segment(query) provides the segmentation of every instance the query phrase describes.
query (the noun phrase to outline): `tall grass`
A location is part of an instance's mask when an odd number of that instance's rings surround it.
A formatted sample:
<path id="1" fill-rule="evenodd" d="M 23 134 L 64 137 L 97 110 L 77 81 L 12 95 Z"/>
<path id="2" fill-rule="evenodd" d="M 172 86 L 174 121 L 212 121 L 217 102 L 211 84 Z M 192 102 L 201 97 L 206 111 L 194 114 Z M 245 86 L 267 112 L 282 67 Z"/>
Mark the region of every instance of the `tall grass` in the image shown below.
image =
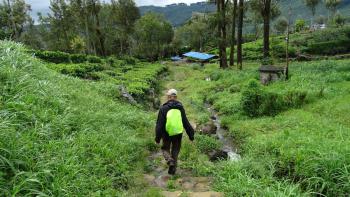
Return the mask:
<path id="1" fill-rule="evenodd" d="M 201 71 L 194 70 L 190 72 L 188 67 L 179 67 L 173 68 L 179 77 L 183 71 L 186 78 L 177 80 L 176 87 L 182 88 L 187 98 L 196 98 L 191 101 L 185 100 L 192 117 L 202 116 L 196 106 L 203 105 L 206 101 L 210 102 L 219 113 L 224 127 L 228 129 L 239 149 L 243 159 L 235 163 L 224 161 L 213 166 L 209 164 L 197 162 L 192 168 L 201 169 L 201 173 L 213 175 L 215 179 L 214 188 L 219 191 L 223 191 L 229 196 L 348 196 L 350 192 L 349 156 L 350 138 L 350 121 L 348 114 L 350 110 L 350 74 L 350 60 L 330 61 L 293 62 L 290 67 L 291 77 L 289 81 L 278 81 L 268 86 L 259 87 L 257 93 L 264 99 L 266 93 L 277 95 L 283 102 L 267 99 L 267 104 L 273 104 L 271 108 L 266 105 L 258 106 L 258 110 L 276 110 L 271 113 L 261 113 L 254 117 L 249 117 L 242 106 L 250 110 L 249 106 L 241 105 L 246 100 L 242 98 L 249 87 L 249 80 L 259 80 L 258 65 L 253 63 L 247 63 L 242 71 L 234 69 L 220 70 L 217 65 L 208 65 Z M 298 92 L 306 95 L 302 103 L 297 97 Z M 205 77 L 210 77 L 211 81 L 206 81 Z M 210 148 L 209 144 L 201 149 Z M 195 106 L 190 105 L 195 102 Z"/>
<path id="2" fill-rule="evenodd" d="M 6 196 L 23 196 L 27 195 L 52 196 L 91 196 L 95 195 L 110 196 L 116 196 L 121 195 L 134 186 L 138 171 L 137 165 L 142 164 L 146 147 L 150 138 L 149 129 L 153 127 L 153 118 L 139 109 L 117 100 L 105 91 L 118 88 L 108 83 L 91 83 L 75 78 L 64 76 L 48 69 L 39 61 L 27 55 L 21 45 L 5 41 L 0 41 L 0 85 L 1 89 L 0 106 L 0 193 Z"/>

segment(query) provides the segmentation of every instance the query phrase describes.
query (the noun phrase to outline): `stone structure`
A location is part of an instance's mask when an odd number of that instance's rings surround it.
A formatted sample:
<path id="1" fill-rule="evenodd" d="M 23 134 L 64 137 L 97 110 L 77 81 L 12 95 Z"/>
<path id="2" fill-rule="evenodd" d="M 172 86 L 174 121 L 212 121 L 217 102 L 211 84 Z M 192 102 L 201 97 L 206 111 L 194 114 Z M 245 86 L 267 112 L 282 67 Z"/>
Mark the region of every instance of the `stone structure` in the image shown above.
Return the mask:
<path id="1" fill-rule="evenodd" d="M 284 68 L 280 67 L 278 67 L 270 65 L 263 65 L 259 68 L 260 76 L 260 80 L 262 84 L 266 85 L 270 83 L 271 82 L 279 80 L 284 74 Z"/>

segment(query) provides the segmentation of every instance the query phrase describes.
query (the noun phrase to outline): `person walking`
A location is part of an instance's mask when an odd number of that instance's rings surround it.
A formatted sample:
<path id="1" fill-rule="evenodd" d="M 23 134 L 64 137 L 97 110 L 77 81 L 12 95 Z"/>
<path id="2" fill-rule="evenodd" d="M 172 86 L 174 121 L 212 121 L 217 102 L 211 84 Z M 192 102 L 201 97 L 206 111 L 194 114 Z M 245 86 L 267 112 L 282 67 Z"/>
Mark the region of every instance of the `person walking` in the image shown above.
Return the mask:
<path id="1" fill-rule="evenodd" d="M 169 167 L 168 173 L 173 176 L 176 172 L 177 162 L 178 155 L 180 151 L 183 131 L 185 129 L 188 136 L 191 141 L 195 140 L 194 139 L 194 130 L 188 120 L 186 116 L 185 110 L 181 102 L 177 101 L 177 92 L 174 88 L 167 91 L 167 102 L 163 104 L 159 111 L 156 126 L 155 132 L 156 134 L 155 141 L 158 145 L 162 139 L 163 143 L 161 148 L 164 157 Z"/>

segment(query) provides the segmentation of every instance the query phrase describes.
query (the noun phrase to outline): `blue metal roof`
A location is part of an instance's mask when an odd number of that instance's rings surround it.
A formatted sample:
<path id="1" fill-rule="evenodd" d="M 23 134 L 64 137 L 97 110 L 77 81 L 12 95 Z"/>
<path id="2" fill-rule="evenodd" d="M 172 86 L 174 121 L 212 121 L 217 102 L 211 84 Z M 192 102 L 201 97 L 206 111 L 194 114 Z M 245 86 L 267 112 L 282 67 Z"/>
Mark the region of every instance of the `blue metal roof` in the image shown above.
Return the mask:
<path id="1" fill-rule="evenodd" d="M 201 60 L 208 60 L 216 56 L 214 55 L 204 53 L 194 52 L 189 52 L 182 55 L 188 57 L 189 57 Z"/>

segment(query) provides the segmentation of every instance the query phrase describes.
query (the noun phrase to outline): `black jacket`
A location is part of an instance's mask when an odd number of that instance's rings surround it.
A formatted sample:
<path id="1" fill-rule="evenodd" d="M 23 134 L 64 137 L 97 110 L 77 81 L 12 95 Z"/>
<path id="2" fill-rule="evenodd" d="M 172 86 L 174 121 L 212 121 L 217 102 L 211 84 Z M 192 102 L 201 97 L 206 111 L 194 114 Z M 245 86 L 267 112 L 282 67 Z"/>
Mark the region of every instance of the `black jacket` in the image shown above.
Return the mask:
<path id="1" fill-rule="evenodd" d="M 178 101 L 174 100 L 170 100 L 164 104 L 163 105 L 159 111 L 156 127 L 155 131 L 156 133 L 155 142 L 159 143 L 161 138 L 164 138 L 169 139 L 169 136 L 165 129 L 167 112 L 171 109 L 178 109 L 181 111 L 182 121 L 183 125 L 190 140 L 193 141 L 194 139 L 194 130 L 190 124 L 186 116 L 186 114 L 183 105 Z"/>

